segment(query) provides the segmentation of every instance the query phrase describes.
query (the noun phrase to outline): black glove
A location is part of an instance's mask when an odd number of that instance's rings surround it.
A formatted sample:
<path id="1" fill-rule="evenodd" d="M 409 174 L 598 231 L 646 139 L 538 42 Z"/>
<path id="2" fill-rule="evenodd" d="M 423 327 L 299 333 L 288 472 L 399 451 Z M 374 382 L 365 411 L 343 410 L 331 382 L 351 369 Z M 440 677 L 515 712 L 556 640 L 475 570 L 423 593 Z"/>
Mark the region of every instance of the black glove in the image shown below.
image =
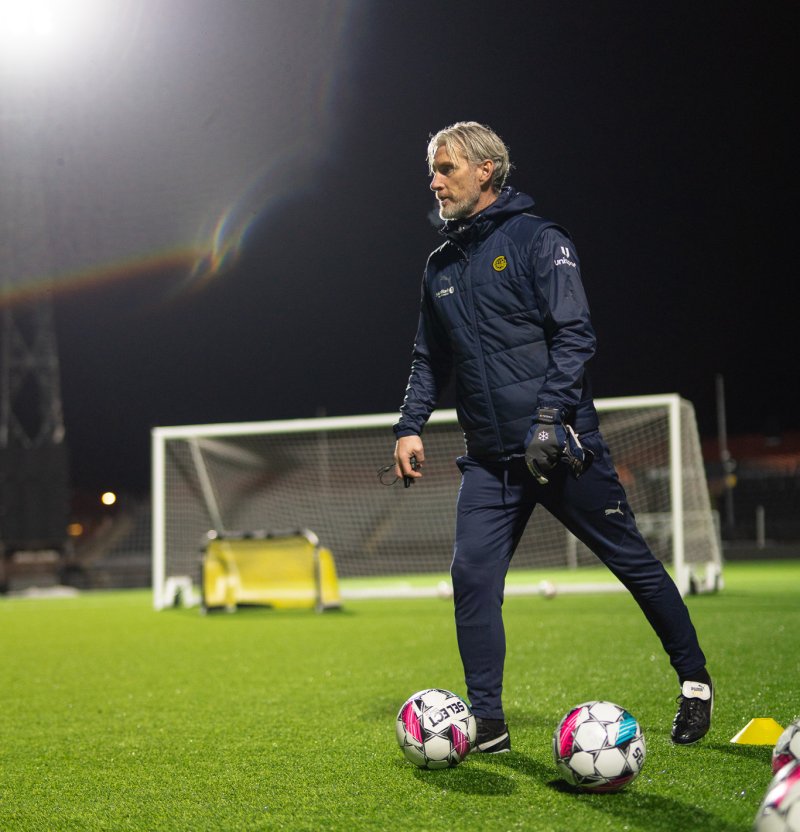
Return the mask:
<path id="1" fill-rule="evenodd" d="M 545 474 L 552 470 L 558 462 L 564 450 L 567 440 L 566 430 L 563 421 L 563 412 L 557 408 L 539 408 L 529 435 L 525 453 L 526 463 L 531 473 L 538 482 L 543 485 L 549 481 Z"/>
<path id="2" fill-rule="evenodd" d="M 594 454 L 590 449 L 586 448 L 580 443 L 579 438 L 570 425 L 565 425 L 566 431 L 567 439 L 561 459 L 569 466 L 572 473 L 577 480 L 591 465 L 594 458 Z"/>
<path id="3" fill-rule="evenodd" d="M 526 449 L 526 462 L 531 473 L 542 486 L 549 482 L 547 475 L 561 460 L 568 465 L 573 475 L 577 478 L 591 465 L 594 455 L 590 450 L 583 447 L 571 426 L 564 424 L 562 410 L 555 408 L 541 408 L 537 411 L 536 419 L 529 435 L 529 439 Z"/>

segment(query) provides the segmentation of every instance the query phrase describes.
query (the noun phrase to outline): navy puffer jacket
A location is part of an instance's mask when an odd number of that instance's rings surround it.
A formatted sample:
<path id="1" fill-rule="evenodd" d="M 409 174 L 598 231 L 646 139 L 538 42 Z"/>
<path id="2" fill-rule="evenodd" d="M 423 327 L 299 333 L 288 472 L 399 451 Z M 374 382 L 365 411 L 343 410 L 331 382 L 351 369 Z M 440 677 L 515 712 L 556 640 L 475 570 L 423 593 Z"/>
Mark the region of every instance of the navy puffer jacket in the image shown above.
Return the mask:
<path id="1" fill-rule="evenodd" d="M 578 434 L 595 429 L 598 422 L 584 367 L 595 351 L 595 339 L 574 246 L 566 230 L 530 213 L 534 203 L 530 197 L 506 186 L 493 204 L 470 220 L 449 222 L 445 226 L 446 242 L 430 255 L 423 278 L 420 320 L 414 346 L 412 367 L 399 422 L 394 427 L 396 437 L 420 434 L 452 372 L 455 376 L 458 419 L 465 434 L 467 453 L 476 458 L 499 459 L 524 453 L 526 439 L 538 407 L 561 407 Z"/>

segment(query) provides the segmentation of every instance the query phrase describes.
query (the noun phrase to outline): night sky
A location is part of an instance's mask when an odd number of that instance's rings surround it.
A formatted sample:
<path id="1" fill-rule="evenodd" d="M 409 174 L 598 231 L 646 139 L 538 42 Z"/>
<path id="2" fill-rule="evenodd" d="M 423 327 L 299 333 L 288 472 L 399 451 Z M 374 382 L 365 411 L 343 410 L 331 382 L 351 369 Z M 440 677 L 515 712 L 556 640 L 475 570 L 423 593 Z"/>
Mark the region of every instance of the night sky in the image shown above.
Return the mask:
<path id="1" fill-rule="evenodd" d="M 3 235 L 42 223 L 55 304 L 64 412 L 76 488 L 148 489 L 150 429 L 154 426 L 396 411 L 407 380 L 422 270 L 429 250 L 439 245 L 425 158 L 428 135 L 459 119 L 490 124 L 509 145 L 514 166 L 509 183 L 535 197 L 538 212 L 568 228 L 578 251 L 600 346 L 590 369 L 597 397 L 678 392 L 694 402 L 703 435 L 716 433 L 715 375 L 724 376 L 729 433 L 800 430 L 796 361 L 797 300 L 789 125 L 796 102 L 796 3 L 385 2 L 132 0 L 91 18 L 91 41 L 55 56 L 63 63 L 37 76 L 36 116 L 25 121 L 8 117 L 29 78 L 3 64 Z M 41 174 L 30 187 L 8 176 L 32 142 L 19 140 L 20 124 L 35 125 Z M 38 284 L 43 266 L 18 259 L 7 263 L 20 289 Z"/>

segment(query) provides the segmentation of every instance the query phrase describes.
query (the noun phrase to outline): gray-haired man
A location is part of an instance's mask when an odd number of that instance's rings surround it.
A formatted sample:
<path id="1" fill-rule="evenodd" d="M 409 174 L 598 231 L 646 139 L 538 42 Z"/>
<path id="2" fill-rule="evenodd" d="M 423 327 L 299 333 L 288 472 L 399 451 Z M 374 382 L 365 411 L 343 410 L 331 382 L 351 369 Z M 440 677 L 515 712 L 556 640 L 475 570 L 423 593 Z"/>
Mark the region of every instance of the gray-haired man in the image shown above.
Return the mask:
<path id="1" fill-rule="evenodd" d="M 478 720 L 477 751 L 494 753 L 511 749 L 501 698 L 505 651 L 502 611 L 505 577 L 511 558 L 535 506 L 542 504 L 607 565 L 630 591 L 660 639 L 680 680 L 679 709 L 672 728 L 672 741 L 682 744 L 698 741 L 710 728 L 713 694 L 705 659 L 686 607 L 672 579 L 641 537 L 602 435 L 585 367 L 596 346 L 575 246 L 566 230 L 532 213 L 533 199 L 504 184 L 510 168 L 508 150 L 494 130 L 474 122 L 459 122 L 437 133 L 428 144 L 428 160 L 446 241 L 430 255 L 423 279 L 421 310 L 410 376 L 396 431 L 395 459 L 397 476 L 423 477 L 425 454 L 421 434 L 450 375 L 455 375 L 457 411 L 466 442 L 466 454 L 456 461 L 463 475 L 458 501 L 452 574 L 457 635 L 471 705 Z"/>

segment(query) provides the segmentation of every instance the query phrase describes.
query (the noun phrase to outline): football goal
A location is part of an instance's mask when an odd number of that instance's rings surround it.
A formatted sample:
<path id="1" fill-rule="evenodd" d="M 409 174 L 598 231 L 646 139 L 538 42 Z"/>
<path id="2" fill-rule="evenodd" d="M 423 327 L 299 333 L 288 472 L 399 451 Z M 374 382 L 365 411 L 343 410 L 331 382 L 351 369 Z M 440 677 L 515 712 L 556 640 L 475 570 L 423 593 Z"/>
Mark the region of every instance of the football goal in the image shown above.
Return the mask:
<path id="1" fill-rule="evenodd" d="M 174 604 L 176 587 L 189 598 L 201 584 L 202 556 L 210 536 L 279 535 L 310 529 L 333 555 L 339 578 L 448 572 L 451 556 L 455 505 L 460 475 L 453 460 L 464 451 L 463 438 L 453 410 L 435 411 L 425 430 L 426 463 L 424 480 L 407 489 L 399 482 L 388 488 L 379 480 L 378 469 L 392 462 L 394 414 L 155 428 L 152 432 L 153 569 L 154 606 L 158 609 Z M 721 578 L 721 556 L 717 529 L 711 509 L 693 406 L 675 394 L 596 400 L 602 428 L 641 529 L 655 553 L 670 568 L 682 593 L 715 589 Z M 599 561 L 542 508 L 538 506 L 513 559 L 512 569 L 565 568 L 576 570 Z M 383 482 L 394 479 L 390 471 Z"/>

